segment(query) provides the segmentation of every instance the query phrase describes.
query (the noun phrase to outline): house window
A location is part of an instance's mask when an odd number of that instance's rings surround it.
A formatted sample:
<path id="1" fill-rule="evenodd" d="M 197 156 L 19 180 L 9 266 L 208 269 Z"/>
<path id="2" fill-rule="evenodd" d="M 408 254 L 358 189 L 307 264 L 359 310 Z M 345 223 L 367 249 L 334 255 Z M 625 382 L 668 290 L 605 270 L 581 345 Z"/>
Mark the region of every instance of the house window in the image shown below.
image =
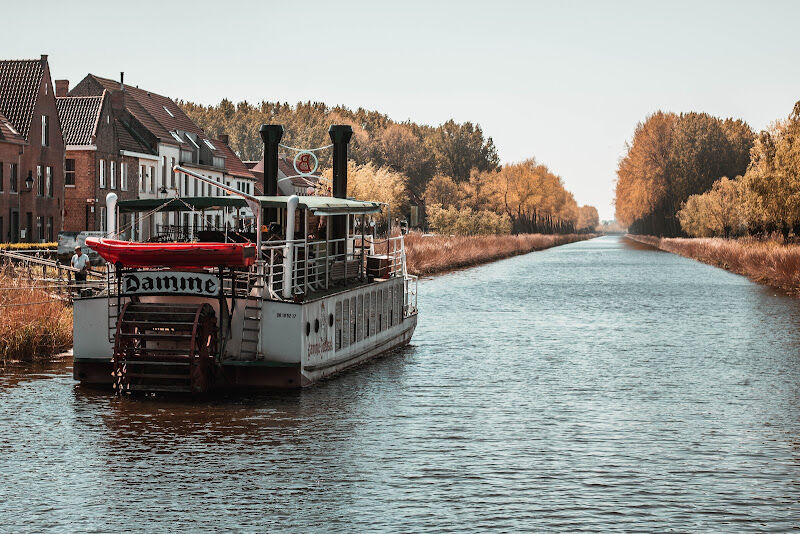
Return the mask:
<path id="1" fill-rule="evenodd" d="M 54 242 L 54 219 L 52 216 L 47 218 L 47 225 L 46 229 L 47 239 L 48 242 Z"/>
<path id="2" fill-rule="evenodd" d="M 183 187 L 183 194 L 188 196 L 189 190 L 189 175 L 184 174 Z"/>
<path id="3" fill-rule="evenodd" d="M 120 165 L 120 188 L 123 192 L 128 190 L 127 177 L 127 163 L 123 162 Z"/>
<path id="4" fill-rule="evenodd" d="M 46 192 L 48 197 L 53 197 L 54 190 L 53 183 L 53 167 L 49 166 L 46 169 Z"/>
<path id="5" fill-rule="evenodd" d="M 24 230 L 25 234 L 23 237 L 28 242 L 33 242 L 33 216 L 32 212 L 26 212 L 26 226 Z"/>
<path id="6" fill-rule="evenodd" d="M 37 216 L 36 220 L 37 230 L 37 241 L 41 243 L 45 241 L 44 216 Z"/>
<path id="7" fill-rule="evenodd" d="M 0 162 L 0 191 L 1 193 L 4 189 L 4 174 L 3 176 L 4 167 L 2 162 Z M 0 240 L 2 240 L 2 232 L 0 232 Z"/>
<path id="8" fill-rule="evenodd" d="M 106 232 L 106 207 L 102 205 L 99 209 L 100 225 L 100 231 Z"/>
<path id="9" fill-rule="evenodd" d="M 99 162 L 99 184 L 100 188 L 106 188 L 106 162 L 102 158 Z"/>
<path id="10" fill-rule="evenodd" d="M 166 156 L 162 156 L 162 177 L 161 186 L 166 189 L 167 181 L 167 160 Z"/>
<path id="11" fill-rule="evenodd" d="M 170 183 L 172 188 L 176 188 L 175 173 L 174 169 L 176 162 L 175 158 L 171 158 L 171 164 L 170 171 L 171 181 Z"/>
<path id="12" fill-rule="evenodd" d="M 41 140 L 42 142 L 42 146 L 45 147 L 49 146 L 50 142 L 49 121 L 49 117 L 46 115 L 42 115 L 42 136 Z"/>
<path id="13" fill-rule="evenodd" d="M 65 185 L 75 185 L 75 159 L 65 159 Z"/>
<path id="14" fill-rule="evenodd" d="M 146 188 L 146 183 L 145 178 L 146 174 L 145 170 L 145 166 L 141 165 L 139 169 L 139 188 L 140 192 L 145 192 Z"/>
<path id="15" fill-rule="evenodd" d="M 43 171 L 41 164 L 37 168 L 37 195 L 41 197 L 45 195 L 45 187 Z"/>
<path id="16" fill-rule="evenodd" d="M 11 163 L 9 169 L 10 170 L 9 177 L 10 183 L 9 187 L 11 192 L 18 192 L 18 164 L 14 163 Z"/>
<path id="17" fill-rule="evenodd" d="M 112 160 L 111 162 L 110 160 L 110 189 L 116 189 L 116 162 Z"/>
<path id="18" fill-rule="evenodd" d="M 150 187 L 150 192 L 153 193 L 155 192 L 155 176 L 156 174 L 155 167 L 151 166 L 148 166 L 147 169 L 148 173 L 147 173 L 149 181 Z"/>
<path id="19" fill-rule="evenodd" d="M 4 238 L 3 229 L 4 231 L 3 224 L 3 218 L 4 217 L 0 216 L 0 241 L 4 239 Z M 9 240 L 10 242 L 10 239 Z"/>

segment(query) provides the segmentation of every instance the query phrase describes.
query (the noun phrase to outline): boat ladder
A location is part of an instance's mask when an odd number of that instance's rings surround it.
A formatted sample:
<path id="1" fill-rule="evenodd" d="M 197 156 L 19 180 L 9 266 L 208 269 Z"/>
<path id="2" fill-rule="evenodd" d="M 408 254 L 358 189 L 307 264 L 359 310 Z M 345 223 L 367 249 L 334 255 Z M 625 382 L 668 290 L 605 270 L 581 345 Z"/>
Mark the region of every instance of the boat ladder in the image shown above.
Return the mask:
<path id="1" fill-rule="evenodd" d="M 264 277 L 253 276 L 248 279 L 249 292 L 247 297 L 244 301 L 244 305 L 243 326 L 241 336 L 241 343 L 240 354 L 247 359 L 254 360 L 261 359 L 260 350 L 260 334 L 262 311 L 262 295 L 265 289 L 264 282 Z"/>

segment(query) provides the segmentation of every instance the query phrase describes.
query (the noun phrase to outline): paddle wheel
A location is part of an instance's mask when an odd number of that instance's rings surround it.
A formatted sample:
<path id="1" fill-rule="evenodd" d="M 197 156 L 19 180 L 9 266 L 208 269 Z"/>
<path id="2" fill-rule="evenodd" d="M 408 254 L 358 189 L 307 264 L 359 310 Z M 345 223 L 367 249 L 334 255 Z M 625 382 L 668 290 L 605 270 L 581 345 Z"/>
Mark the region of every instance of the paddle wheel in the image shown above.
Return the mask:
<path id="1" fill-rule="evenodd" d="M 147 303 L 129 302 L 124 305 L 118 320 L 114 351 L 114 386 L 118 393 L 141 392 L 179 392 L 202 393 L 208 390 L 212 381 L 217 353 L 217 323 L 214 309 L 207 303 L 199 304 Z"/>

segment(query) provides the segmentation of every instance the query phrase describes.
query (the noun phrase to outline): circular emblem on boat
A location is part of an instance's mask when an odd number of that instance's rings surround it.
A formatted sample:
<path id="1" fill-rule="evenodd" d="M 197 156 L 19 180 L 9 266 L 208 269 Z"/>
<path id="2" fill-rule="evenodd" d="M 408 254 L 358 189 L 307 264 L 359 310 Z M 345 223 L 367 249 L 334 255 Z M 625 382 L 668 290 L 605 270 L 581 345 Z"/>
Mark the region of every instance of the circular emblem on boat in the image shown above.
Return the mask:
<path id="1" fill-rule="evenodd" d="M 319 165 L 317 156 L 313 152 L 304 150 L 297 153 L 293 161 L 294 168 L 297 173 L 302 176 L 312 175 L 317 170 Z"/>

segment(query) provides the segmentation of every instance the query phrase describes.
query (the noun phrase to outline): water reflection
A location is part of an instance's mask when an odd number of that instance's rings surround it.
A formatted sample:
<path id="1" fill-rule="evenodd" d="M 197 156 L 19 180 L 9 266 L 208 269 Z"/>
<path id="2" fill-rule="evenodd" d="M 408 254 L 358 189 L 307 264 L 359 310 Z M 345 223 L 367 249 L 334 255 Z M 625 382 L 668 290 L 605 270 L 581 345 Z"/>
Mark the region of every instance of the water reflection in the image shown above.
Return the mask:
<path id="1" fill-rule="evenodd" d="M 520 257 L 420 282 L 422 318 L 411 347 L 302 392 L 220 396 L 196 402 L 167 399 L 122 399 L 74 386 L 68 366 L 57 364 L 31 374 L 5 370 L 0 377 L 0 470 L 5 479 L 0 488 L 0 525 L 11 531 L 41 530 L 254 531 L 452 530 L 519 529 L 784 530 L 794 526 L 799 513 L 800 307 L 797 301 L 722 270 L 614 238 L 604 238 Z"/>

